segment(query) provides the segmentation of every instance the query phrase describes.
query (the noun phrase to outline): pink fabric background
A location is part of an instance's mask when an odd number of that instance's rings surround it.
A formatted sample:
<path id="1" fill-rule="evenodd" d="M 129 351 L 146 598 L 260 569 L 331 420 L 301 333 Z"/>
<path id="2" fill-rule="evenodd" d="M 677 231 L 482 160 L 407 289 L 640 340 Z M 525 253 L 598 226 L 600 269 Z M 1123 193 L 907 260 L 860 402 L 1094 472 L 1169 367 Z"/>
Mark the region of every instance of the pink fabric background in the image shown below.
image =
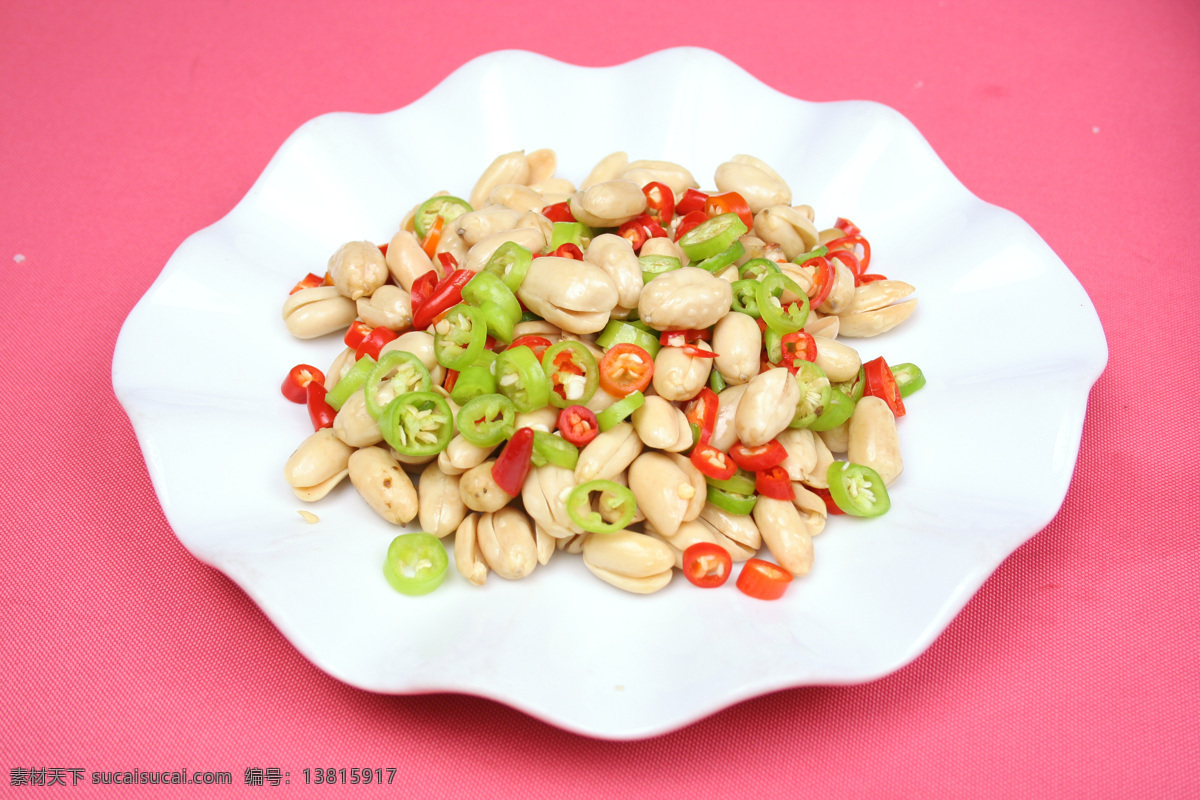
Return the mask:
<path id="1" fill-rule="evenodd" d="M 699 0 L 652 16 L 627 0 L 592 20 L 561 4 L 377 3 L 77 3 L 9 0 L 0 6 L 0 269 L 6 287 L 0 326 L 8 362 L 0 506 L 0 761 L 3 795 L 14 767 L 229 770 L 236 786 L 219 790 L 148 788 L 150 796 L 298 795 L 304 767 L 397 766 L 400 796 L 667 797 L 683 796 L 976 797 L 1179 797 L 1200 795 L 1200 571 L 1196 309 L 1200 239 L 1200 6 L 1190 0 L 1125 3 L 864 0 L 853 4 L 763 2 L 760 9 Z M 858 687 L 789 690 L 741 704 L 678 732 L 643 742 L 612 744 L 569 735 L 493 702 L 463 696 L 385 697 L 343 686 L 308 664 L 231 581 L 187 555 L 163 519 L 129 423 L 111 393 L 110 359 L 121 322 L 183 238 L 221 217 L 242 197 L 280 143 L 304 120 L 331 110 L 387 111 L 415 100 L 469 58 L 496 48 L 525 48 L 584 65 L 610 65 L 676 44 L 720 50 L 784 93 L 813 100 L 866 98 L 892 105 L 912 120 L 971 191 L 1022 216 L 1050 243 L 1088 290 L 1109 335 L 1110 364 L 1093 391 L 1076 474 L 1061 514 L 1008 560 L 924 656 L 889 678 Z M 290 790 L 240 786 L 246 766 L 290 770 Z M 338 796 L 382 795 L 378 787 L 351 787 Z M 134 795 L 109 786 L 96 794 Z"/>

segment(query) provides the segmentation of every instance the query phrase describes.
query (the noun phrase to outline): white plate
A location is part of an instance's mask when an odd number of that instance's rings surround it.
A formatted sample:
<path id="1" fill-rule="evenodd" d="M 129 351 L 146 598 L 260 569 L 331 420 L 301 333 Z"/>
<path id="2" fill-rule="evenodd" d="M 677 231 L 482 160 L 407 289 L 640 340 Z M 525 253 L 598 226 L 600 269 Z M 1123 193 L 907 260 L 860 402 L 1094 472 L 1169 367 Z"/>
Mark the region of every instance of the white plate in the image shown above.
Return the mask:
<path id="1" fill-rule="evenodd" d="M 125 322 L 113 360 L 114 390 L 131 418 L 168 521 L 191 553 L 236 580 L 302 653 L 329 674 L 358 687 L 385 693 L 462 692 L 493 698 L 560 727 L 599 737 L 627 740 L 667 732 L 748 697 L 790 686 L 865 682 L 898 669 L 924 650 L 1007 555 L 1049 522 L 1062 503 L 1076 459 L 1088 392 L 1108 359 L 1105 338 L 1088 296 L 1064 265 L 1026 222 L 973 196 L 954 178 L 914 127 L 896 111 L 871 102 L 810 103 L 781 95 L 712 51 L 675 48 L 612 68 L 580 68 L 524 52 L 504 51 L 475 59 L 409 107 L 383 115 L 330 113 L 306 123 L 286 141 L 252 189 L 227 217 L 186 239 Z M 295 362 L 327 366 L 342 347 L 337 336 L 305 343 L 288 336 L 278 313 L 288 288 L 307 271 L 323 273 L 327 256 L 348 239 L 388 240 L 409 207 L 441 188 L 465 195 L 494 155 L 542 146 L 558 150 L 559 174 L 579 182 L 599 158 L 615 150 L 680 162 L 708 186 L 716 165 L 739 152 L 762 157 L 789 180 L 796 201 L 812 204 L 824 226 L 841 214 L 862 226 L 874 248 L 872 269 L 916 285 L 921 305 L 911 321 L 885 336 L 855 342 L 864 356 L 918 363 L 929 378 L 900 423 L 906 470 L 892 488 L 893 511 L 872 522 L 835 517 L 816 541 L 815 568 L 779 602 L 755 602 L 732 588 L 699 592 L 681 578 L 651 597 L 628 595 L 592 578 L 577 557 L 560 556 L 519 583 L 492 577 L 479 589 L 453 573 L 435 594 L 414 599 L 394 593 L 382 579 L 381 560 L 396 530 L 377 518 L 347 484 L 313 507 L 322 522 L 307 526 L 296 513 L 302 506 L 282 479 L 282 464 L 311 429 L 303 408 L 284 401 L 277 387 Z M 650 85 L 663 93 L 650 105 L 628 87 Z"/>

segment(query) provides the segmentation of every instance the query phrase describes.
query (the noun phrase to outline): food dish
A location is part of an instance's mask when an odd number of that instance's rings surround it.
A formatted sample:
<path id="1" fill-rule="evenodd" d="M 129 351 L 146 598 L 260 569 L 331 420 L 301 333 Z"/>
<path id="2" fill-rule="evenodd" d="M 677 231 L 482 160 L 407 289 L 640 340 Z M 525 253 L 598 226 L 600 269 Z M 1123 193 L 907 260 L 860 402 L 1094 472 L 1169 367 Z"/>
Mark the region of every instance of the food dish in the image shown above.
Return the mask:
<path id="1" fill-rule="evenodd" d="M 125 323 L 113 358 L 114 389 L 133 422 L 167 518 L 186 548 L 240 584 L 303 654 L 328 673 L 357 687 L 392 693 L 455 691 L 490 697 L 564 728 L 604 738 L 630 739 L 666 732 L 747 697 L 790 686 L 862 682 L 892 672 L 922 652 L 1008 554 L 1048 523 L 1062 503 L 1078 451 L 1087 394 L 1108 359 L 1096 311 L 1076 280 L 1031 228 L 1012 214 L 976 199 L 953 177 L 914 128 L 895 111 L 867 102 L 813 104 L 780 95 L 711 51 L 676 48 L 610 69 L 579 68 L 523 52 L 499 52 L 472 61 L 407 108 L 381 115 L 331 114 L 310 121 L 289 138 L 243 201 L 225 218 L 186 240 Z M 350 238 L 387 241 L 402 214 L 431 190 L 470 185 L 491 153 L 554 145 L 561 174 L 580 178 L 599 154 L 618 149 L 693 165 L 701 175 L 732 152 L 754 152 L 787 176 L 799 201 L 845 216 L 871 231 L 878 264 L 919 286 L 922 307 L 906 326 L 863 343 L 862 356 L 898 353 L 922 366 L 930 382 L 919 396 L 921 412 L 904 421 L 906 473 L 893 489 L 893 512 L 864 524 L 831 524 L 816 543 L 818 566 L 781 601 L 765 605 L 734 592 L 698 592 L 679 580 L 647 601 L 582 576 L 583 564 L 564 561 L 516 583 L 493 580 L 480 590 L 451 575 L 439 591 L 416 599 L 395 594 L 383 579 L 363 580 L 363 564 L 379 565 L 394 534 L 350 491 L 323 500 L 318 525 L 306 525 L 279 468 L 309 425 L 278 392 L 279 364 L 329 363 L 343 345 L 334 338 L 316 345 L 291 339 L 274 313 L 281 293 Z M 770 110 L 775 125 L 757 128 L 750 143 L 739 128 L 715 136 L 691 108 L 693 85 Z M 642 125 L 644 109 L 620 90 L 648 74 L 696 75 L 659 107 L 671 109 L 659 125 Z M 607 114 L 543 113 L 537 96 L 606 107 Z M 452 144 L 435 120 L 484 119 L 485 125 L 460 127 Z M 1012 325 L 1015 308 L 1038 325 Z"/>

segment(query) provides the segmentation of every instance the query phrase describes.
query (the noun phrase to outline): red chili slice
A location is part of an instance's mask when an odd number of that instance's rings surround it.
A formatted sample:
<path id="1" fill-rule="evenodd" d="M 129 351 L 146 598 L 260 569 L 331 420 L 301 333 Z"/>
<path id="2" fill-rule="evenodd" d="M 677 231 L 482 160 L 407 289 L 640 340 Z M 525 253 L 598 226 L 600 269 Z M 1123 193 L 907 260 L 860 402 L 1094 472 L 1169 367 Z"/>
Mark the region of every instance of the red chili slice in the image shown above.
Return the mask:
<path id="1" fill-rule="evenodd" d="M 860 257 L 855 254 L 858 261 L 858 270 L 856 274 L 865 273 L 869 266 L 871 255 L 870 243 L 860 234 L 855 234 L 830 241 L 825 244 L 829 251 L 828 257 L 832 258 L 838 249 L 855 253 L 856 246 L 862 245 L 863 253 Z"/>
<path id="2" fill-rule="evenodd" d="M 651 238 L 666 237 L 667 233 L 654 219 L 647 214 L 643 214 L 622 224 L 617 230 L 617 234 L 630 242 L 635 252 L 639 252 L 642 246 Z"/>
<path id="3" fill-rule="evenodd" d="M 706 350 L 691 344 L 686 344 L 681 348 L 684 354 L 691 357 L 715 359 L 720 355 L 710 350 Z"/>
<path id="4" fill-rule="evenodd" d="M 344 337 L 344 342 L 348 347 L 357 349 L 372 331 L 373 329 L 360 320 L 357 320 L 350 324 Z"/>
<path id="5" fill-rule="evenodd" d="M 446 252 L 436 254 L 446 273 L 450 272 L 458 268 L 458 263 L 456 258 L 452 253 Z"/>
<path id="6" fill-rule="evenodd" d="M 864 376 L 864 395 L 869 395 L 884 400 L 896 418 L 904 416 L 906 412 L 897 382 L 887 362 L 880 356 L 863 364 Z"/>
<path id="7" fill-rule="evenodd" d="M 555 250 L 550 255 L 562 258 L 566 258 L 581 261 L 583 260 L 583 254 L 579 247 L 573 243 L 568 242 L 561 245 Z"/>
<path id="8" fill-rule="evenodd" d="M 599 433 L 597 417 L 591 410 L 579 405 L 574 405 L 563 409 L 558 416 L 557 427 L 566 441 L 577 446 L 581 447 L 591 442 Z"/>
<path id="9" fill-rule="evenodd" d="M 793 579 L 791 574 L 776 564 L 757 558 L 750 558 L 743 566 L 736 583 L 739 590 L 750 597 L 763 600 L 773 600 L 781 597 Z"/>
<path id="10" fill-rule="evenodd" d="M 736 213 L 748 229 L 753 229 L 753 215 L 747 202 L 742 195 L 734 191 L 710 195 L 706 200 L 703 211 L 711 218 L 727 213 Z"/>
<path id="11" fill-rule="evenodd" d="M 661 182 L 652 182 L 645 185 L 642 190 L 647 199 L 648 214 L 660 225 L 664 227 L 670 224 L 675 215 L 675 202 L 673 190 Z"/>
<path id="12" fill-rule="evenodd" d="M 724 585 L 730 576 L 732 569 L 732 559 L 728 551 L 713 542 L 697 542 L 684 550 L 682 557 L 682 571 L 689 582 L 700 588 L 714 588 Z"/>
<path id="13" fill-rule="evenodd" d="M 783 335 L 781 339 L 781 350 L 782 354 L 781 365 L 788 369 L 794 374 L 797 370 L 799 361 L 815 362 L 817 354 L 817 349 L 814 337 L 805 331 L 799 331 Z"/>
<path id="14" fill-rule="evenodd" d="M 431 269 L 414 280 L 410 294 L 410 305 L 411 309 L 417 309 L 426 302 L 436 286 L 439 280 L 439 275 L 437 271 Z"/>
<path id="15" fill-rule="evenodd" d="M 290 290 L 289 295 L 294 294 L 306 288 L 315 288 L 321 286 L 324 281 L 323 277 L 309 272 L 305 277 L 295 284 L 293 288 Z"/>
<path id="16" fill-rule="evenodd" d="M 599 385 L 608 394 L 618 397 L 625 397 L 634 392 L 643 390 L 648 386 L 653 376 L 654 360 L 645 349 L 631 343 L 625 342 L 614 345 L 606 352 L 599 362 Z"/>
<path id="17" fill-rule="evenodd" d="M 549 205 L 541 210 L 542 215 L 553 222 L 575 222 L 576 220 L 571 212 L 569 202 L 564 201 L 560 203 Z"/>
<path id="18" fill-rule="evenodd" d="M 701 444 L 707 444 L 711 438 L 714 430 L 719 406 L 719 399 L 716 393 L 708 387 L 704 387 L 685 407 L 685 415 L 689 423 L 697 432 L 697 442 Z"/>
<path id="19" fill-rule="evenodd" d="M 434 258 L 437 247 L 440 241 L 444 224 L 444 219 L 439 215 L 427 231 L 425 239 L 422 244 L 423 250 L 430 259 Z"/>
<path id="20" fill-rule="evenodd" d="M 856 286 L 876 281 L 887 280 L 886 276 L 879 274 L 864 274 L 856 277 L 855 282 Z"/>
<path id="21" fill-rule="evenodd" d="M 361 358 L 365 355 L 370 355 L 373 359 L 378 360 L 383 346 L 397 338 L 397 334 L 386 327 L 377 327 L 355 348 L 356 360 Z"/>
<path id="22" fill-rule="evenodd" d="M 675 206 L 675 212 L 677 215 L 684 216 L 693 212 L 703 210 L 705 203 L 708 198 L 707 194 L 692 188 L 688 188 L 683 197 L 679 199 Z"/>
<path id="23" fill-rule="evenodd" d="M 509 495 L 514 496 L 519 494 L 530 469 L 532 456 L 534 433 L 532 428 L 524 427 L 517 430 L 504 448 L 492 467 L 492 476 L 497 485 Z"/>
<path id="24" fill-rule="evenodd" d="M 448 274 L 439 281 L 425 302 L 418 307 L 414 305 L 413 312 L 413 330 L 423 330 L 429 326 L 437 316 L 460 302 L 462 298 L 461 294 L 463 286 L 475 276 L 475 272 L 468 269 L 461 269 Z"/>
<path id="25" fill-rule="evenodd" d="M 544 337 L 535 335 L 525 335 L 515 339 L 506 349 L 511 349 L 520 346 L 525 346 L 530 348 L 540 362 L 541 358 L 545 351 L 551 346 L 551 342 Z"/>
<path id="26" fill-rule="evenodd" d="M 690 458 L 692 462 L 701 473 L 717 480 L 727 480 L 737 473 L 737 465 L 730 455 L 719 450 L 707 443 L 701 442 L 694 445 Z"/>
<path id="27" fill-rule="evenodd" d="M 459 371 L 451 369 L 446 369 L 446 375 L 443 382 L 443 388 L 448 392 L 452 392 L 460 373 Z"/>
<path id="28" fill-rule="evenodd" d="M 803 262 L 802 267 L 814 266 L 815 270 L 812 284 L 809 290 L 810 307 L 815 308 L 825 302 L 832 290 L 836 281 L 836 271 L 831 263 L 823 256 L 817 256 Z"/>
<path id="29" fill-rule="evenodd" d="M 756 446 L 748 446 L 738 442 L 731 447 L 729 454 L 736 464 L 743 469 L 750 472 L 756 472 L 769 469 L 782 463 L 787 457 L 787 451 L 779 441 L 773 438 L 767 444 Z"/>
<path id="30" fill-rule="evenodd" d="M 776 465 L 767 469 L 756 472 L 755 490 L 758 494 L 775 499 L 790 501 L 796 497 L 787 471 L 780 466 Z"/>
<path id="31" fill-rule="evenodd" d="M 688 232 L 694 228 L 697 227 L 708 219 L 702 210 L 698 210 L 689 213 L 681 218 L 674 234 L 674 240 L 677 241 Z"/>
<path id="32" fill-rule="evenodd" d="M 389 243 L 378 244 L 377 246 L 383 256 L 384 254 L 385 258 L 388 250 Z"/>
<path id="33" fill-rule="evenodd" d="M 842 217 L 838 217 L 833 227 L 843 231 L 846 236 L 852 236 L 860 234 L 861 232 L 859 227 L 849 220 Z"/>
<path id="34" fill-rule="evenodd" d="M 702 340 L 707 341 L 711 339 L 711 330 L 707 329 L 695 329 L 673 330 L 663 331 L 660 335 L 660 345 L 667 346 L 681 347 L 687 344 Z"/>
<path id="35" fill-rule="evenodd" d="M 813 487 L 808 487 L 809 491 L 815 494 L 822 499 L 825 504 L 829 514 L 845 514 L 845 512 L 837 505 L 828 489 Z"/>
<path id="36" fill-rule="evenodd" d="M 291 402 L 299 404 L 307 403 L 307 386 L 314 381 L 323 384 L 326 376 L 318 369 L 306 364 L 300 364 L 293 367 L 283 381 L 281 387 L 282 394 Z"/>
<path id="37" fill-rule="evenodd" d="M 310 419 L 314 427 L 315 432 L 332 426 L 337 413 L 328 403 L 325 398 L 327 391 L 322 383 L 313 380 L 306 386 L 306 403 Z"/>

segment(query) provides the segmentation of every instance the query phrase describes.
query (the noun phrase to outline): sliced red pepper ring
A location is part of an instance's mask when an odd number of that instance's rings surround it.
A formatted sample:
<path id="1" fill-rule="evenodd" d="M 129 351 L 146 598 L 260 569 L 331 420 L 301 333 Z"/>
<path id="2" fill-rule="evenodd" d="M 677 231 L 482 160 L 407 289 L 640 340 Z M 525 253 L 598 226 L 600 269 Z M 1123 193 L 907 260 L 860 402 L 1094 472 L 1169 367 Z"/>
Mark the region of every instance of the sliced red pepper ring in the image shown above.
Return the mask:
<path id="1" fill-rule="evenodd" d="M 647 199 L 647 214 L 656 221 L 659 225 L 664 227 L 670 224 L 674 217 L 676 204 L 673 191 L 662 182 L 652 182 L 645 185 L 642 190 Z"/>
<path id="2" fill-rule="evenodd" d="M 327 390 L 321 382 L 313 381 L 306 386 L 306 403 L 310 419 L 315 432 L 332 426 L 337 413 L 326 401 Z"/>
<path id="3" fill-rule="evenodd" d="M 660 335 L 660 344 L 663 346 L 670 346 L 681 347 L 687 344 L 702 340 L 707 341 L 711 339 L 711 333 L 710 329 L 687 329 L 683 330 L 675 330 L 663 331 Z"/>
<path id="4" fill-rule="evenodd" d="M 708 444 L 714 431 L 719 405 L 718 395 L 706 386 L 685 406 L 685 415 L 688 422 L 696 433 L 696 441 L 701 444 Z"/>
<path id="5" fill-rule="evenodd" d="M 675 213 L 681 216 L 685 216 L 696 211 L 702 211 L 708 198 L 707 194 L 696 189 L 692 188 L 688 188 L 681 199 L 679 199 L 675 205 Z"/>
<path id="6" fill-rule="evenodd" d="M 710 350 L 705 350 L 695 345 L 687 344 L 681 348 L 684 354 L 690 357 L 714 359 L 720 357 L 720 355 Z"/>
<path id="7" fill-rule="evenodd" d="M 569 202 L 564 201 L 560 203 L 554 204 L 544 207 L 541 211 L 542 215 L 552 222 L 577 222 L 571 211 Z"/>
<path id="8" fill-rule="evenodd" d="M 833 227 L 834 227 L 842 231 L 847 236 L 853 236 L 861 233 L 861 229 L 851 221 L 842 217 L 838 217 L 835 222 Z"/>
<path id="9" fill-rule="evenodd" d="M 719 480 L 727 480 L 737 473 L 737 465 L 730 455 L 721 451 L 707 443 L 701 442 L 693 447 L 690 458 L 694 466 L 704 475 Z"/>
<path id="10" fill-rule="evenodd" d="M 743 566 L 736 583 L 737 588 L 745 594 L 756 599 L 765 600 L 773 600 L 782 597 L 793 579 L 792 575 L 776 564 L 757 558 L 750 558 Z"/>
<path id="11" fill-rule="evenodd" d="M 515 339 L 508 347 L 513 348 L 521 346 L 525 346 L 532 350 L 539 362 L 547 349 L 551 346 L 551 342 L 544 337 L 535 335 L 524 335 Z"/>
<path id="12" fill-rule="evenodd" d="M 531 466 L 533 448 L 534 432 L 532 428 L 524 427 L 517 430 L 503 449 L 492 467 L 492 476 L 497 485 L 509 495 L 514 496 L 519 494 Z"/>
<path id="13" fill-rule="evenodd" d="M 605 392 L 616 397 L 624 397 L 636 391 L 641 391 L 648 386 L 653 375 L 654 360 L 646 350 L 631 343 L 623 342 L 615 345 L 606 352 L 599 363 L 599 385 Z"/>
<path id="14" fill-rule="evenodd" d="M 294 403 L 302 404 L 307 402 L 307 388 L 308 384 L 315 381 L 324 385 L 325 377 L 322 371 L 312 366 L 305 364 L 300 364 L 293 367 L 282 382 L 281 391 L 285 398 Z"/>
<path id="15" fill-rule="evenodd" d="M 343 340 L 347 347 L 357 349 L 372 331 L 372 328 L 360 320 L 355 320 L 348 328 Z"/>
<path id="16" fill-rule="evenodd" d="M 702 210 L 697 210 L 684 215 L 679 221 L 675 231 L 674 238 L 676 242 L 693 230 L 708 220 L 708 218 Z"/>
<path id="17" fill-rule="evenodd" d="M 294 294 L 306 288 L 315 288 L 321 286 L 324 281 L 323 277 L 309 272 L 305 277 L 295 284 L 293 288 L 290 290 L 289 295 Z"/>
<path id="18" fill-rule="evenodd" d="M 823 256 L 816 256 L 803 262 L 800 267 L 813 267 L 815 270 L 808 294 L 810 301 L 810 306 L 814 308 L 822 304 L 829 296 L 836 282 L 836 270 L 829 260 Z"/>
<path id="19" fill-rule="evenodd" d="M 749 230 L 753 228 L 753 215 L 747 202 L 741 194 L 735 191 L 731 191 L 717 194 L 709 195 L 705 202 L 704 211 L 710 217 L 714 217 L 729 213 L 736 213 Z"/>
<path id="20" fill-rule="evenodd" d="M 565 408 L 560 412 L 557 423 L 557 428 L 565 440 L 579 447 L 585 446 L 599 435 L 599 425 L 595 413 L 582 405 L 573 405 Z"/>
<path id="21" fill-rule="evenodd" d="M 583 261 L 583 254 L 580 248 L 573 243 L 568 242 L 561 245 L 549 255 L 557 257 Z"/>
<path id="22" fill-rule="evenodd" d="M 431 270 L 416 278 L 413 283 L 410 294 L 410 305 L 411 309 L 416 309 L 424 305 L 436 286 L 439 280 L 439 276 L 437 270 Z"/>
<path id="23" fill-rule="evenodd" d="M 860 234 L 855 234 L 830 241 L 825 244 L 830 253 L 827 257 L 832 258 L 836 255 L 835 251 L 848 251 L 856 256 L 857 264 L 856 274 L 866 273 L 871 259 L 871 249 L 868 240 Z M 862 254 L 858 255 L 855 250 L 857 246 L 862 246 Z"/>
<path id="24" fill-rule="evenodd" d="M 451 253 L 447 252 L 437 253 L 437 257 L 445 272 L 451 272 L 459 267 L 456 257 Z"/>
<path id="25" fill-rule="evenodd" d="M 787 458 L 787 451 L 777 439 L 773 439 L 763 445 L 755 446 L 748 446 L 738 442 L 731 447 L 729 455 L 740 468 L 750 472 L 758 472 L 781 464 Z"/>
<path id="26" fill-rule="evenodd" d="M 462 301 L 462 288 L 477 274 L 469 269 L 455 270 L 439 280 L 427 299 L 419 306 L 413 306 L 413 330 L 425 330 L 438 315 Z"/>
<path id="27" fill-rule="evenodd" d="M 815 362 L 817 354 L 816 342 L 812 335 L 804 331 L 798 331 L 783 335 L 780 340 L 781 350 L 781 365 L 790 370 L 794 375 L 797 370 L 799 361 Z"/>
<path id="28" fill-rule="evenodd" d="M 732 572 L 732 558 L 727 550 L 714 542 L 697 542 L 684 549 L 682 557 L 682 572 L 688 581 L 699 588 L 715 588 L 724 585 Z"/>
<path id="29" fill-rule="evenodd" d="M 644 243 L 652 238 L 666 237 L 667 233 L 654 219 L 647 214 L 642 214 L 626 222 L 619 226 L 617 230 L 618 235 L 630 242 L 635 253 L 639 252 Z"/>
<path id="30" fill-rule="evenodd" d="M 888 280 L 886 276 L 879 274 L 870 273 L 856 276 L 855 283 L 856 286 L 865 284 L 877 281 Z"/>
<path id="31" fill-rule="evenodd" d="M 372 329 L 365 339 L 355 348 L 356 359 L 360 359 L 365 356 L 369 356 L 377 360 L 383 347 L 388 343 L 398 338 L 396 333 L 385 327 L 377 327 Z"/>
<path id="32" fill-rule="evenodd" d="M 863 384 L 864 395 L 870 395 L 883 400 L 896 418 L 904 416 L 906 412 L 900 389 L 892 371 L 882 355 L 863 364 L 864 377 Z"/>
<path id="33" fill-rule="evenodd" d="M 826 507 L 829 514 L 840 515 L 846 514 L 836 503 L 833 499 L 831 494 L 828 489 L 808 486 L 808 490 L 822 499 Z"/>
<path id="34" fill-rule="evenodd" d="M 777 465 L 755 473 L 755 489 L 758 494 L 778 500 L 790 501 L 795 499 L 795 494 L 788 473 L 782 466 Z"/>

